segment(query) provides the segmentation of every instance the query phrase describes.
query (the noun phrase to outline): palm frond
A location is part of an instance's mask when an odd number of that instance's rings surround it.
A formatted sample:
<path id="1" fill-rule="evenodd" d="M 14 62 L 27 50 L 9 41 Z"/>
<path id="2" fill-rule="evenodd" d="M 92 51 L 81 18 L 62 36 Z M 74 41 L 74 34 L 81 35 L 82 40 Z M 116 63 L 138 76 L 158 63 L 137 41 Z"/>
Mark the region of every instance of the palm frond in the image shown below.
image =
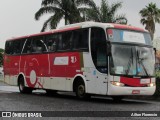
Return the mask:
<path id="1" fill-rule="evenodd" d="M 108 14 L 109 10 L 109 5 L 107 1 L 106 0 L 102 0 L 101 5 L 100 11 L 102 12 L 100 12 L 101 16 L 101 21 L 104 22 L 109 21 L 108 18 L 109 18 L 107 14 Z"/>
<path id="2" fill-rule="evenodd" d="M 101 18 L 100 20 L 100 14 L 98 13 L 100 13 L 98 8 L 96 9 L 89 9 L 86 13 L 86 20 L 90 21 L 91 19 L 91 21 L 100 22 Z"/>
<path id="3" fill-rule="evenodd" d="M 41 4 L 42 6 L 46 6 L 55 4 L 56 5 L 60 5 L 60 0 L 43 0 Z"/>
<path id="4" fill-rule="evenodd" d="M 51 23 L 51 19 L 52 20 L 54 16 L 51 16 L 50 18 L 45 21 L 41 30 L 41 32 L 44 32 L 47 27 L 49 23 L 50 21 Z"/>
<path id="5" fill-rule="evenodd" d="M 61 13 L 56 13 L 52 18 L 50 24 L 50 29 L 55 29 L 60 21 L 63 17 L 63 14 Z"/>
<path id="6" fill-rule="evenodd" d="M 58 12 L 62 11 L 61 10 L 61 9 L 55 7 L 49 6 L 45 7 L 43 7 L 38 10 L 35 14 L 35 19 L 38 20 L 39 20 L 39 18 L 43 15 L 47 13 L 53 13 L 51 14 Z"/>
<path id="7" fill-rule="evenodd" d="M 144 18 L 143 17 L 140 21 L 143 25 L 147 24 L 148 21 Z"/>
<path id="8" fill-rule="evenodd" d="M 119 8 L 120 9 L 122 6 L 122 2 L 117 2 L 115 3 L 114 3 L 111 5 L 110 12 L 111 15 L 115 15 L 115 14 Z"/>
<path id="9" fill-rule="evenodd" d="M 76 6 L 79 6 L 86 5 L 92 8 L 95 8 L 96 6 L 95 2 L 92 0 L 72 0 L 75 2 Z"/>
<path id="10" fill-rule="evenodd" d="M 145 29 L 148 30 L 151 35 L 152 39 L 153 39 L 154 34 L 155 30 L 155 23 L 160 23 L 160 9 L 158 8 L 157 8 L 156 4 L 151 2 L 152 3 L 149 3 L 146 7 L 141 10 L 139 11 L 141 12 L 139 12 L 142 17 L 141 22 L 144 26 L 145 24 Z"/>

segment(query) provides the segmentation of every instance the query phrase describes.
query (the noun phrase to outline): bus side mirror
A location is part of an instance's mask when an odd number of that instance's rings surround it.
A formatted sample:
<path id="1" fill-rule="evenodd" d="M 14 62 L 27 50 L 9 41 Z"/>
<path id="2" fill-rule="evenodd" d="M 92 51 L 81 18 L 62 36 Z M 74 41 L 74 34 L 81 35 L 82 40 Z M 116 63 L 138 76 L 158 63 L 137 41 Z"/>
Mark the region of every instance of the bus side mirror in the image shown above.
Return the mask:
<path id="1" fill-rule="evenodd" d="M 107 50 L 106 51 L 108 56 L 111 56 L 111 43 L 109 42 L 107 42 Z"/>

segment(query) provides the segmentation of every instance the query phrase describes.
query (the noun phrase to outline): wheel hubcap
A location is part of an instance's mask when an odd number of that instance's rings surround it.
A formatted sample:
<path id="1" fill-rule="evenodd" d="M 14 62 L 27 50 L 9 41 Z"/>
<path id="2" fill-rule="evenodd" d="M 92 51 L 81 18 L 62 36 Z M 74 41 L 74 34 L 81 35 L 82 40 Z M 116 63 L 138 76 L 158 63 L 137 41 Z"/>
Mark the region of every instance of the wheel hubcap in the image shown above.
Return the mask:
<path id="1" fill-rule="evenodd" d="M 79 95 L 82 95 L 80 96 L 84 95 L 85 90 L 83 85 L 81 85 L 78 87 L 78 91 Z"/>

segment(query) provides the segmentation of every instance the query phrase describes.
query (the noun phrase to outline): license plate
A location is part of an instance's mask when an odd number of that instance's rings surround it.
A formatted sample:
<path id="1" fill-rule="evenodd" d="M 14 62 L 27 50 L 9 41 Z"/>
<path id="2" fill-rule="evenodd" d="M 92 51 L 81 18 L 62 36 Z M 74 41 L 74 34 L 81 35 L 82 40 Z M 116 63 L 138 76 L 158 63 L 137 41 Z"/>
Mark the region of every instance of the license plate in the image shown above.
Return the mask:
<path id="1" fill-rule="evenodd" d="M 150 83 L 150 79 L 141 79 L 140 82 L 140 84 L 146 84 Z"/>
<path id="2" fill-rule="evenodd" d="M 140 94 L 140 90 L 132 90 L 132 94 Z"/>

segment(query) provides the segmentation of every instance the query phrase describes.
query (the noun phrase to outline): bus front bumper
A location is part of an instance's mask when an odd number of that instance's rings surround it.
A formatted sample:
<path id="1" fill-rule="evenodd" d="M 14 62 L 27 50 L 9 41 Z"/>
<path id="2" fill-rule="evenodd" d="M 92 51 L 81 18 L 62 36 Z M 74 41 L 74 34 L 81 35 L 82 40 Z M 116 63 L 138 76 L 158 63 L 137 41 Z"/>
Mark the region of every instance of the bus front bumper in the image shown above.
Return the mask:
<path id="1" fill-rule="evenodd" d="M 111 84 L 107 87 L 109 87 L 108 91 L 108 95 L 153 95 L 155 91 L 156 87 L 157 86 L 147 87 L 132 87 L 120 86 L 116 86 Z"/>

